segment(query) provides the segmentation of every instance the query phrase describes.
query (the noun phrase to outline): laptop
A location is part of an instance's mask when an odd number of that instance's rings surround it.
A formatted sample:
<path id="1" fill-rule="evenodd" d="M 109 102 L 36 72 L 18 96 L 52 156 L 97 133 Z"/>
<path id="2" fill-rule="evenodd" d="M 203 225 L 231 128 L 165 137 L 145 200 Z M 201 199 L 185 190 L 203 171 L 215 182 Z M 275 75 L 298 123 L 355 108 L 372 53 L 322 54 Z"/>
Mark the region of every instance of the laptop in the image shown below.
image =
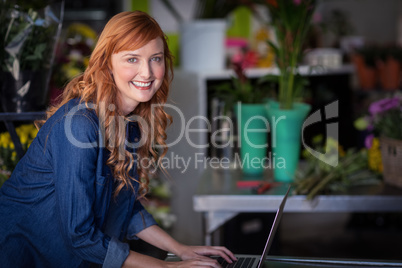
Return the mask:
<path id="1" fill-rule="evenodd" d="M 263 267 L 266 258 L 273 242 L 274 237 L 280 222 L 283 212 L 286 201 L 291 188 L 291 186 L 289 186 L 286 193 L 283 198 L 279 207 L 277 210 L 271 229 L 264 248 L 261 255 L 237 254 L 235 254 L 237 261 L 234 263 L 228 263 L 221 257 L 211 257 L 217 259 L 221 266 L 224 267 L 255 268 L 259 268 Z M 180 260 L 176 257 L 169 257 L 165 260 L 170 261 L 177 261 Z"/>

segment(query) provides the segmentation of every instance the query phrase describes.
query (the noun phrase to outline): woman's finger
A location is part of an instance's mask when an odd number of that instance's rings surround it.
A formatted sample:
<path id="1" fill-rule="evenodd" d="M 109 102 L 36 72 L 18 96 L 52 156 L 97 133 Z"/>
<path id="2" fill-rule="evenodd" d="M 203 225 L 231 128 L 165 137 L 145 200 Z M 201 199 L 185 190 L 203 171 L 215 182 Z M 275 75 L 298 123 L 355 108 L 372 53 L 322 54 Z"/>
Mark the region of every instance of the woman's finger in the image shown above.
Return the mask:
<path id="1" fill-rule="evenodd" d="M 206 246 L 202 247 L 197 247 L 195 250 L 196 254 L 207 255 L 219 256 L 225 259 L 228 263 L 232 263 L 232 262 L 237 260 L 233 253 L 231 251 L 224 247 L 220 246 Z"/>
<path id="2" fill-rule="evenodd" d="M 213 248 L 217 248 L 218 250 L 222 250 L 225 254 L 231 258 L 231 260 L 232 260 L 236 261 L 237 259 L 233 253 L 225 247 L 219 246 Z"/>

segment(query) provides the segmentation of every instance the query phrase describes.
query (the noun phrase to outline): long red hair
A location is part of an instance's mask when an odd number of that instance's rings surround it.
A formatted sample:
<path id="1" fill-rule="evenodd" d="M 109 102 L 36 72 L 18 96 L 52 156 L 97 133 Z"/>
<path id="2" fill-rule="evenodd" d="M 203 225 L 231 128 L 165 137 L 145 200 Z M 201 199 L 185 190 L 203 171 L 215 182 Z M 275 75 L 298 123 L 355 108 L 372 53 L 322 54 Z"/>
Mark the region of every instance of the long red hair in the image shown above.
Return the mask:
<path id="1" fill-rule="evenodd" d="M 119 183 L 115 192 L 116 196 L 124 186 L 132 187 L 133 178 L 129 175 L 129 171 L 135 162 L 132 154 L 125 149 L 126 132 L 124 125 L 134 115 L 143 119 L 138 121 L 141 131 L 141 140 L 146 142 L 136 150 L 139 157 L 136 162 L 148 163 L 144 165 L 138 165 L 139 182 L 140 186 L 139 190 L 140 196 L 144 196 L 148 191 L 149 175 L 150 167 L 157 167 L 160 159 L 167 153 L 165 129 L 173 119 L 164 111 L 163 106 L 167 100 L 170 84 L 173 78 L 173 66 L 172 57 L 167 44 L 167 38 L 156 21 L 146 13 L 138 11 L 131 11 L 117 14 L 109 20 L 101 34 L 90 58 L 88 67 L 83 74 L 70 81 L 64 91 L 59 104 L 50 108 L 47 113 L 47 118 L 54 114 L 56 110 L 73 98 L 81 98 L 82 102 L 95 104 L 95 110 L 99 118 L 100 123 L 104 130 L 105 146 L 111 153 L 107 163 L 113 172 L 115 180 Z M 111 109 L 117 102 L 117 94 L 118 90 L 111 74 L 112 67 L 111 60 L 112 54 L 122 51 L 137 50 L 156 38 L 161 38 L 164 46 L 165 75 L 161 86 L 149 102 L 139 104 L 131 114 L 124 116 L 116 109 Z M 160 145 L 161 151 L 155 149 L 155 145 Z M 140 122 L 146 122 L 150 124 L 146 126 Z"/>

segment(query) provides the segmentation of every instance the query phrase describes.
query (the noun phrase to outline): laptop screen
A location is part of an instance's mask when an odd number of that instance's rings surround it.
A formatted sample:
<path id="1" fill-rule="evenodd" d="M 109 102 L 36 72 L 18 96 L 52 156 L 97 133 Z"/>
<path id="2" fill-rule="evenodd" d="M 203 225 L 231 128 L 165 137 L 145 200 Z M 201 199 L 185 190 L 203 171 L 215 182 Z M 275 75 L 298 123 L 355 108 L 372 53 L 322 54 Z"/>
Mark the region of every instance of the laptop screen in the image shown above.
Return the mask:
<path id="1" fill-rule="evenodd" d="M 274 237 L 280 222 L 280 220 L 282 216 L 284 207 L 289 193 L 291 188 L 291 186 L 289 186 L 285 195 L 283 198 L 281 203 L 276 213 L 268 238 L 262 254 L 257 268 L 261 268 L 272 244 L 273 242 Z"/>

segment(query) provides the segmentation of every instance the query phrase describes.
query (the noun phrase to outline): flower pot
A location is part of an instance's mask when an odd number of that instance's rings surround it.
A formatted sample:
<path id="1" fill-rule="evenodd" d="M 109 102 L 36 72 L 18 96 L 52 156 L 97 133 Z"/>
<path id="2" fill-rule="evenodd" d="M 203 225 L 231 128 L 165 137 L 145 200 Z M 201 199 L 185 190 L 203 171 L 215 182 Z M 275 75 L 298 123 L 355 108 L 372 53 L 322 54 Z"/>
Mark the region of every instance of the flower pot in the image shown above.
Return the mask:
<path id="1" fill-rule="evenodd" d="M 357 75 L 358 80 L 360 88 L 364 90 L 371 90 L 375 88 L 376 88 L 377 84 L 378 76 L 376 68 L 368 66 L 365 62 L 363 57 L 360 55 L 356 54 L 351 56 L 352 61 L 356 69 Z"/>
<path id="2" fill-rule="evenodd" d="M 402 162 L 402 140 L 398 140 L 386 137 L 380 137 L 381 154 L 383 167 L 383 178 L 386 183 L 399 187 L 402 187 L 402 179 L 400 170 L 400 166 Z"/>
<path id="3" fill-rule="evenodd" d="M 238 143 L 240 150 L 240 159 L 241 161 L 240 166 L 244 175 L 257 176 L 261 176 L 269 163 L 267 163 L 268 135 L 269 127 L 269 123 L 266 115 L 265 104 L 241 104 L 235 106 L 235 112 L 237 117 L 238 129 Z"/>
<path id="4" fill-rule="evenodd" d="M 226 21 L 223 19 L 206 19 L 202 20 L 198 20 L 184 23 L 180 26 L 180 64 L 182 69 L 191 71 L 222 70 L 225 68 L 225 50 L 224 43 L 225 37 Z"/>
<path id="5" fill-rule="evenodd" d="M 296 169 L 297 169 L 300 158 L 301 139 L 302 127 L 303 123 L 311 108 L 310 105 L 302 103 L 294 103 L 293 109 L 285 110 L 279 108 L 279 103 L 271 100 L 266 106 L 269 121 L 271 129 L 271 141 L 272 153 L 271 157 L 275 160 L 276 165 L 273 165 L 274 171 L 274 180 L 282 182 L 293 182 Z"/>
<path id="6" fill-rule="evenodd" d="M 396 90 L 400 88 L 401 76 L 401 65 L 399 61 L 391 57 L 390 57 L 385 60 L 385 61 L 380 60 L 376 61 L 377 67 L 381 89 L 391 91 Z"/>
<path id="7" fill-rule="evenodd" d="M 19 113 L 22 112 L 41 111 L 45 109 L 47 105 L 49 70 L 35 71 L 21 71 L 16 80 L 10 72 L 0 72 L 1 93 L 0 97 L 2 109 L 5 112 L 15 112 Z"/>

